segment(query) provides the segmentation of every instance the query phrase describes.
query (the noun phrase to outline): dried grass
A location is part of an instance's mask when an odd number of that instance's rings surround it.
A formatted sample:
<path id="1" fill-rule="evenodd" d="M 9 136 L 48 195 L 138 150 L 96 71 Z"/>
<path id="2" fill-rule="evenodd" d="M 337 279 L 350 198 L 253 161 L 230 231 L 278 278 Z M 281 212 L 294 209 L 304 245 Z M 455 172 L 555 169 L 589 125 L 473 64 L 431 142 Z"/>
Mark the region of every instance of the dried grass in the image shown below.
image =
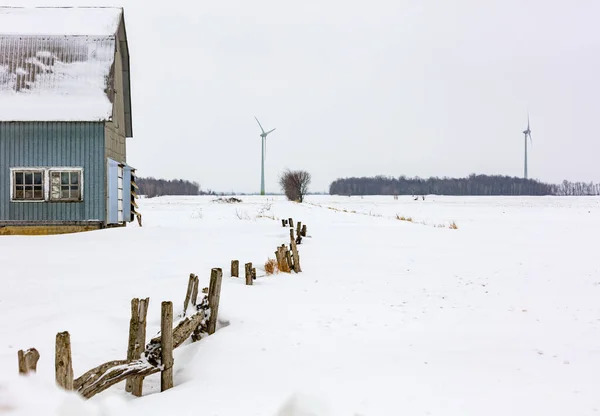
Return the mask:
<path id="1" fill-rule="evenodd" d="M 274 259 L 269 258 L 264 265 L 264 268 L 268 276 L 274 273 L 278 270 L 277 265 L 277 261 Z"/>
<path id="2" fill-rule="evenodd" d="M 396 219 L 401 221 L 412 222 L 414 222 L 413 221 L 412 217 L 407 217 L 396 214 Z"/>
<path id="3" fill-rule="evenodd" d="M 452 222 L 449 226 L 450 229 L 458 229 L 458 227 L 456 223 L 454 222 Z"/>

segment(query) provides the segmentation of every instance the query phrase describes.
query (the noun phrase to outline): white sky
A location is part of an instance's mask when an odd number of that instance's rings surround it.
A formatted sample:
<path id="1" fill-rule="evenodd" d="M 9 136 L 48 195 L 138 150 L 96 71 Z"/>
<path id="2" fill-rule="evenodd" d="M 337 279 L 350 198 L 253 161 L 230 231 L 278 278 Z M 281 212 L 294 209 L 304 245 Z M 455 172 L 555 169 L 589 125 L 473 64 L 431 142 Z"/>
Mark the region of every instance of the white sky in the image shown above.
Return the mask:
<path id="1" fill-rule="evenodd" d="M 523 134 L 529 109 L 534 143 L 530 151 L 529 176 L 551 182 L 570 180 L 599 181 L 600 129 L 597 122 L 600 111 L 600 2 L 596 0 L 496 0 L 492 1 L 402 0 L 305 0 L 301 2 L 266 0 L 172 1 L 102 0 L 102 5 L 124 5 L 132 66 L 134 138 L 128 141 L 128 159 L 141 176 L 190 179 L 216 191 L 259 191 L 260 179 L 260 131 L 254 119 L 255 114 L 266 128 L 278 128 L 268 139 L 266 191 L 277 191 L 277 176 L 285 167 L 306 169 L 313 175 L 312 191 L 324 191 L 337 177 L 378 175 L 463 176 L 472 173 L 523 175 Z M 11 0 L 6 5 L 96 5 L 96 0 L 71 0 L 70 4 L 44 0 Z"/>

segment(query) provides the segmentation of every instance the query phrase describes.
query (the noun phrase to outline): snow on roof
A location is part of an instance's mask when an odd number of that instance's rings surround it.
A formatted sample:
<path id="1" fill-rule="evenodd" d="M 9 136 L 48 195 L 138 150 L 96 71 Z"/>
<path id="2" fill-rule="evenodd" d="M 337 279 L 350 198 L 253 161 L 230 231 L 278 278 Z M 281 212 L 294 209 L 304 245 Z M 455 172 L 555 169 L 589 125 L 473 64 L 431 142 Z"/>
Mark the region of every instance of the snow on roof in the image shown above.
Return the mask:
<path id="1" fill-rule="evenodd" d="M 34 8 L 0 7 L 0 30 L 1 34 L 36 35 L 114 35 L 117 30 L 122 12 L 121 8 L 76 8 L 72 7 L 58 8 L 50 8 L 46 7 Z"/>
<path id="2" fill-rule="evenodd" d="M 0 121 L 96 121 L 107 120 L 112 117 L 112 92 L 116 34 L 122 11 L 118 9 L 87 8 L 81 9 L 68 8 L 62 9 L 42 8 L 38 9 L 0 8 Z"/>

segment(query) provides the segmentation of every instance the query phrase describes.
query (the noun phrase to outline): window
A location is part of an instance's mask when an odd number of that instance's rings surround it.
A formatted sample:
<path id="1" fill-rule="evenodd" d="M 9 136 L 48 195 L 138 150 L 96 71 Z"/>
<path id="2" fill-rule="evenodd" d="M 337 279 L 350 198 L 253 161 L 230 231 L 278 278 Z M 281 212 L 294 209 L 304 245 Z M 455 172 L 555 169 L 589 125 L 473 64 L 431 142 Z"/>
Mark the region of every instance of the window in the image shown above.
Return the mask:
<path id="1" fill-rule="evenodd" d="M 15 202 L 78 202 L 83 200 L 83 168 L 77 167 L 55 167 L 51 168 L 43 167 L 15 167 L 11 169 L 11 200 Z"/>
<path id="2" fill-rule="evenodd" d="M 61 171 L 52 170 L 50 173 L 51 178 L 50 197 L 51 201 L 81 201 L 81 170 L 59 170 Z"/>
<path id="3" fill-rule="evenodd" d="M 44 170 L 32 170 L 24 169 L 22 170 L 13 170 L 13 176 L 12 180 L 13 184 L 13 200 L 18 201 L 44 201 Z"/>

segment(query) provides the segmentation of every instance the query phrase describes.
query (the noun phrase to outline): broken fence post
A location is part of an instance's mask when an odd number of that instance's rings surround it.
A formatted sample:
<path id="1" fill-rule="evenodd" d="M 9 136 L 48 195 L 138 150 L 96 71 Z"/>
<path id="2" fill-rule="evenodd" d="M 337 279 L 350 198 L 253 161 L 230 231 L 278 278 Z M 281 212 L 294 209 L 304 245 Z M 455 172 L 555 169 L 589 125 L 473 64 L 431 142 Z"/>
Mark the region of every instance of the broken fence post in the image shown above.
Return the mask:
<path id="1" fill-rule="evenodd" d="M 195 276 L 192 272 L 189 277 L 187 289 L 183 307 L 183 316 L 185 316 L 188 307 L 191 299 L 194 287 L 195 281 Z"/>
<path id="2" fill-rule="evenodd" d="M 161 392 L 173 387 L 173 310 L 173 306 L 172 302 L 163 301 L 161 305 L 161 375 Z"/>
<path id="3" fill-rule="evenodd" d="M 297 235 L 299 235 L 300 237 L 302 228 L 302 223 L 299 221 L 297 224 L 296 231 Z"/>
<path id="4" fill-rule="evenodd" d="M 282 227 L 285 227 L 287 222 L 285 219 L 280 220 L 282 221 Z"/>
<path id="5" fill-rule="evenodd" d="M 26 374 L 31 371 L 36 373 L 37 367 L 37 363 L 40 357 L 39 353 L 34 347 L 25 351 L 21 350 L 18 351 L 18 366 L 20 374 Z"/>
<path id="6" fill-rule="evenodd" d="M 217 322 L 221 288 L 222 280 L 222 270 L 219 268 L 212 268 L 211 273 L 208 300 L 209 302 L 210 314 L 207 331 L 209 335 L 213 335 L 216 330 L 216 326 Z"/>
<path id="7" fill-rule="evenodd" d="M 252 279 L 255 280 L 256 280 L 256 268 L 252 268 Z"/>
<path id="8" fill-rule="evenodd" d="M 301 270 L 298 252 L 296 242 L 292 240 L 291 243 L 291 248 L 293 260 L 294 265 L 293 266 L 294 271 L 297 273 L 301 272 Z"/>
<path id="9" fill-rule="evenodd" d="M 246 285 L 251 285 L 253 284 L 252 273 L 252 264 L 251 262 L 245 264 L 245 273 Z"/>
<path id="10" fill-rule="evenodd" d="M 149 298 L 143 299 L 133 298 L 131 304 L 131 314 L 127 360 L 135 360 L 140 358 L 145 347 L 146 329 L 146 320 Z M 138 397 L 142 396 L 143 377 L 134 377 L 126 379 L 126 391 L 131 392 Z"/>
<path id="11" fill-rule="evenodd" d="M 306 237 L 307 231 L 307 227 L 304 223 L 304 225 L 302 225 L 301 235 L 304 237 Z"/>
<path id="12" fill-rule="evenodd" d="M 291 218 L 290 217 L 288 221 L 289 226 L 293 229 L 294 227 L 293 219 Z"/>
<path id="13" fill-rule="evenodd" d="M 232 260 L 231 265 L 231 276 L 234 277 L 239 277 L 239 261 L 237 260 Z"/>
<path id="14" fill-rule="evenodd" d="M 72 359 L 70 338 L 70 334 L 66 331 L 57 334 L 56 338 L 55 353 L 55 379 L 57 384 L 66 390 L 73 390 L 73 374 Z"/>

